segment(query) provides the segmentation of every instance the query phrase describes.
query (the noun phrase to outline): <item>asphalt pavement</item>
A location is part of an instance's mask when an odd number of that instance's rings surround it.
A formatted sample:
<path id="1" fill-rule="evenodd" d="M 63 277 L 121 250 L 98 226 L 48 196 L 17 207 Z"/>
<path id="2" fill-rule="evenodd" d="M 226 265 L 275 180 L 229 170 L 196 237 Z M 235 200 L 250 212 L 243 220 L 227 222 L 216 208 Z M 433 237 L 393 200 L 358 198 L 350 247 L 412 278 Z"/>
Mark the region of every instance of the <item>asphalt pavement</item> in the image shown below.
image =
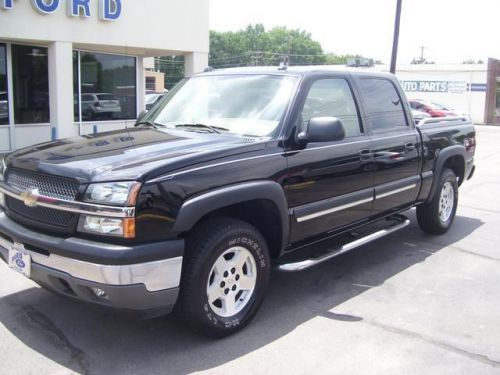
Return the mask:
<path id="1" fill-rule="evenodd" d="M 143 321 L 57 296 L 38 287 L 29 280 L 0 264 L 0 374 L 184 374 L 197 372 L 215 374 L 241 373 L 250 374 L 500 374 L 500 152 L 500 128 L 478 126 L 477 172 L 473 179 L 460 188 L 460 204 L 453 228 L 445 236 L 428 236 L 419 230 L 413 210 L 407 213 L 413 222 L 409 227 L 315 268 L 295 274 L 273 273 L 269 292 L 259 314 L 248 328 L 230 338 L 214 341 L 193 334 L 174 318 L 161 318 L 150 321 Z"/>

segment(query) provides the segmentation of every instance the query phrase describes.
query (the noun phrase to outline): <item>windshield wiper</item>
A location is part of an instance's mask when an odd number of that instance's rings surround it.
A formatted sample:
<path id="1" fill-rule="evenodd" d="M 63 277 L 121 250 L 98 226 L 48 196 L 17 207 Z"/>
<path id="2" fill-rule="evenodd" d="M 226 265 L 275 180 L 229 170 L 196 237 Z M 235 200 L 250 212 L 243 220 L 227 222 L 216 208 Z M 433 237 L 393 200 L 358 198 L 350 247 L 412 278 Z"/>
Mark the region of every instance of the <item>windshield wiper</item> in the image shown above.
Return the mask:
<path id="1" fill-rule="evenodd" d="M 198 123 L 194 123 L 192 124 L 179 124 L 174 126 L 177 128 L 196 128 L 209 130 L 212 134 L 213 133 L 221 134 L 222 131 L 229 131 L 229 129 L 221 127 L 209 125 Z"/>
<path id="2" fill-rule="evenodd" d="M 155 128 L 155 129 L 160 128 L 165 128 L 166 126 L 162 124 L 151 122 L 153 121 L 142 121 L 138 122 L 133 126 L 137 127 L 143 125 L 149 126 Z"/>

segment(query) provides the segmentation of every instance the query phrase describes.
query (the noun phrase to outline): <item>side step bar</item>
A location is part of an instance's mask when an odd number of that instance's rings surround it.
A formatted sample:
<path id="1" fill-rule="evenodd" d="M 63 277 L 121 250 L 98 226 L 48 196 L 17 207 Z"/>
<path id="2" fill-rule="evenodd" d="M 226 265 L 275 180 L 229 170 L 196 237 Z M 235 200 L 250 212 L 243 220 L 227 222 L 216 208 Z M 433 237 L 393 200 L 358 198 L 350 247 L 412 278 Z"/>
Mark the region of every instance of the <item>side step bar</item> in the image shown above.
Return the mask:
<path id="1" fill-rule="evenodd" d="M 296 262 L 283 264 L 278 264 L 276 267 L 277 270 L 285 272 L 294 272 L 307 269 L 322 263 L 349 251 L 378 239 L 402 229 L 410 224 L 410 220 L 406 217 L 398 214 L 399 215 L 393 215 L 387 219 L 394 222 L 384 228 L 347 243 L 336 248 L 329 250 L 326 254 L 324 253 L 320 256 Z"/>

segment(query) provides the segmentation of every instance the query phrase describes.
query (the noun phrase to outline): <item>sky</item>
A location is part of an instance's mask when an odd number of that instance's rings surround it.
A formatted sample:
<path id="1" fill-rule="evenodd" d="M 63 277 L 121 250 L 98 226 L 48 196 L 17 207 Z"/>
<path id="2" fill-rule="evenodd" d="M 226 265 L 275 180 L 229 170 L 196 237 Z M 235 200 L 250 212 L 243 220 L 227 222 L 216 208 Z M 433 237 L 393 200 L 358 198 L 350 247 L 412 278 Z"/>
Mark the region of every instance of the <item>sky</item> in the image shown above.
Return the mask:
<path id="1" fill-rule="evenodd" d="M 390 62 L 396 5 L 397 0 L 210 0 L 210 29 L 220 31 L 234 31 L 244 28 L 249 24 L 263 23 L 266 29 L 279 26 L 302 29 L 311 33 L 313 38 L 321 43 L 324 51 L 339 54 L 358 54 L 388 63 Z M 467 59 L 481 60 L 486 61 L 488 57 L 500 58 L 500 27 L 496 26 L 500 23 L 500 0 L 403 0 L 398 59 L 399 64 L 409 63 L 415 57 L 420 57 L 420 47 L 424 46 L 424 59 L 438 63 L 460 63 Z"/>

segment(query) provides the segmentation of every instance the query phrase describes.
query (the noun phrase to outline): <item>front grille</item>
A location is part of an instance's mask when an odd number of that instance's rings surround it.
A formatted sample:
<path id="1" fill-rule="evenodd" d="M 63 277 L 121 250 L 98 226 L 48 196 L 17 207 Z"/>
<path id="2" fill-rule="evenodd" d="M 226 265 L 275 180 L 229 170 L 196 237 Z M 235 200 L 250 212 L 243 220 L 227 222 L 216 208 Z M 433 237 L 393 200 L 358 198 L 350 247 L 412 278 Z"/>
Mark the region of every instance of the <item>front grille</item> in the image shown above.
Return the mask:
<path id="1" fill-rule="evenodd" d="M 38 189 L 38 194 L 42 196 L 72 201 L 75 200 L 78 190 L 79 185 L 77 181 L 70 179 L 47 175 L 38 174 L 26 171 L 18 170 L 10 170 L 7 175 L 7 184 L 22 192 L 27 190 Z"/>
<path id="2" fill-rule="evenodd" d="M 73 233 L 76 229 L 78 219 L 78 215 L 76 214 L 44 207 L 28 207 L 21 201 L 10 197 L 6 197 L 8 213 L 15 220 L 24 224 L 46 230 L 53 230 L 60 233 Z M 21 192 L 29 190 L 38 189 L 38 194 L 42 196 L 72 201 L 76 199 L 79 186 L 77 181 L 70 179 L 47 175 L 39 174 L 22 170 L 13 169 L 8 171 L 6 178 L 7 184 Z"/>
<path id="3" fill-rule="evenodd" d="M 43 207 L 34 207 L 34 208 L 26 206 L 23 202 L 13 198 L 7 197 L 7 205 L 10 210 L 17 214 L 33 221 L 40 222 L 49 225 L 53 225 L 58 227 L 65 228 L 72 224 L 76 216 L 75 214 Z"/>

